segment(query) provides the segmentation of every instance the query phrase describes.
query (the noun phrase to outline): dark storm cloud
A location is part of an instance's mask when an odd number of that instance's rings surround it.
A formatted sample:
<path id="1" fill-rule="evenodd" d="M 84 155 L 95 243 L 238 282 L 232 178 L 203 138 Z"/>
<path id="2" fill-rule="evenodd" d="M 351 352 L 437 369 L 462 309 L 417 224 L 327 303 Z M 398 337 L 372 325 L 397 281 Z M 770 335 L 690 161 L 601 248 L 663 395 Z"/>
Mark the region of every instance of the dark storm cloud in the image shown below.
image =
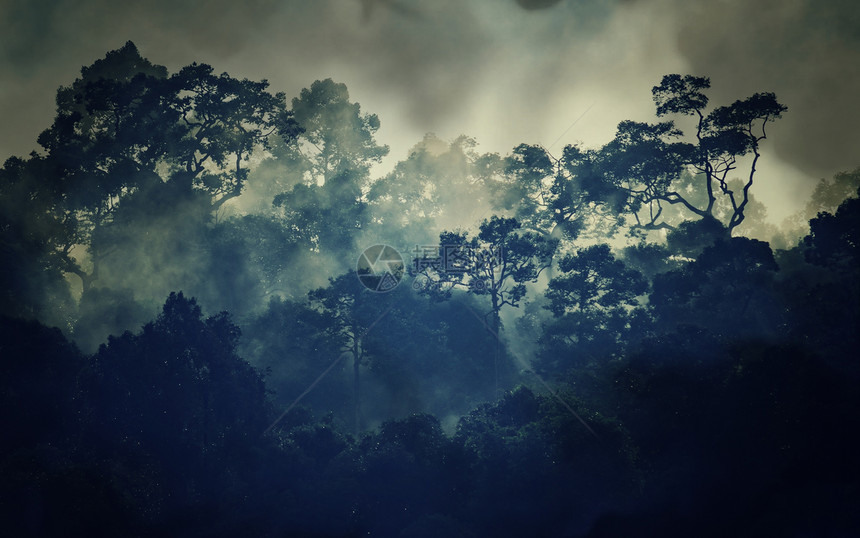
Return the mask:
<path id="1" fill-rule="evenodd" d="M 857 166 L 859 108 L 853 103 L 860 82 L 857 8 L 848 0 L 813 4 L 810 0 L 746 2 L 735 0 L 690 3 L 677 0 L 620 1 L 602 0 L 436 0 L 432 2 L 413 0 L 252 0 L 243 3 L 219 0 L 200 5 L 164 0 L 124 4 L 104 0 L 64 1 L 9 1 L 0 4 L 0 116 L 0 159 L 34 149 L 37 133 L 51 122 L 55 89 L 74 80 L 80 69 L 131 38 L 147 58 L 174 71 L 196 59 L 238 77 L 268 78 L 274 88 L 292 96 L 315 80 L 330 77 L 348 84 L 353 98 L 382 118 L 381 136 L 401 136 L 407 148 L 429 130 L 452 137 L 464 132 L 490 142 L 489 150 L 505 152 L 521 141 L 552 143 L 591 103 L 598 103 L 560 145 L 584 137 L 590 145 L 605 142 L 620 119 L 653 120 L 648 91 L 666 72 L 685 71 L 712 77 L 712 102 L 722 105 L 757 91 L 774 91 L 790 109 L 769 140 L 771 152 L 813 179 Z M 384 140 L 392 145 L 392 157 L 403 158 L 393 140 Z"/>
<path id="2" fill-rule="evenodd" d="M 530 10 L 543 9 L 551 7 L 559 3 L 562 0 L 516 0 L 517 4 L 525 9 Z"/>
<path id="3" fill-rule="evenodd" d="M 4 82 L 0 90 L 0 104 L 7 128 L 2 129 L 0 148 L 4 155 L 26 152 L 33 147 L 36 134 L 52 120 L 53 95 L 59 85 L 71 83 L 80 69 L 131 38 L 145 56 L 174 70 L 196 59 L 237 76 L 269 79 L 274 89 L 293 95 L 317 78 L 333 77 L 347 83 L 359 101 L 379 102 L 397 111 L 397 117 L 383 117 L 383 123 L 414 125 L 419 137 L 480 104 L 487 73 L 497 73 L 502 64 L 509 72 L 502 84 L 533 76 L 533 87 L 544 84 L 543 75 L 558 67 L 559 53 L 570 45 L 572 32 L 579 40 L 597 20 L 590 12 L 606 13 L 599 0 L 559 4 L 551 10 L 535 10 L 525 17 L 516 1 L 478 0 L 466 3 L 461 0 L 322 0 L 311 2 L 292 0 L 254 0 L 242 3 L 220 0 L 197 5 L 165 0 L 153 0 L 129 5 L 99 0 L 72 2 L 42 1 L 12 1 L 0 8 L 0 31 L 5 39 L 0 59 Z M 498 53 L 508 43 L 549 55 L 519 65 L 524 56 L 505 58 Z M 520 2 L 530 8 L 548 2 Z M 540 17 L 545 12 L 554 12 L 553 18 Z M 536 66 L 544 66 L 543 73 L 535 73 Z M 560 48 L 554 41 L 565 39 Z M 460 128 L 469 133 L 469 124 Z"/>
<path id="4" fill-rule="evenodd" d="M 183 62 L 192 57 L 191 51 L 209 51 L 196 58 L 202 61 L 227 56 L 242 47 L 252 33 L 254 18 L 265 18 L 265 12 L 280 4 L 272 0 L 253 0 L 241 3 L 220 0 L 206 3 L 205 8 L 164 0 L 128 4 L 99 0 L 87 0 L 79 2 L 42 0 L 30 1 L 14 0 L 0 3 L 0 74 L 0 111 L 4 126 L 0 131 L 0 159 L 34 149 L 36 134 L 49 124 L 53 115 L 53 99 L 58 86 L 72 83 L 82 65 L 87 65 L 132 38 L 157 63 L 170 64 L 173 59 Z"/>
<path id="5" fill-rule="evenodd" d="M 710 76 L 713 84 L 712 96 L 715 102 L 728 102 L 756 91 L 773 91 L 789 109 L 780 122 L 779 133 L 772 141 L 775 154 L 813 179 L 832 175 L 835 171 L 853 169 L 860 164 L 860 105 L 857 98 L 860 86 L 860 5 L 850 0 L 830 0 L 825 2 L 769 0 L 752 3 L 739 0 L 697 3 L 693 6 L 678 1 L 678 44 L 681 52 L 689 61 L 693 72 Z"/>
<path id="6" fill-rule="evenodd" d="M 80 69 L 131 38 L 145 56 L 174 70 L 196 59 L 236 75 L 269 79 L 274 89 L 294 94 L 317 78 L 333 76 L 392 100 L 401 102 L 407 120 L 421 122 L 447 115 L 447 104 L 461 100 L 475 82 L 490 43 L 473 13 L 456 0 L 443 0 L 425 3 L 408 0 L 324 0 L 313 2 L 260 0 L 242 3 L 220 0 L 199 6 L 159 0 L 132 5 L 92 0 L 81 2 L 11 2 L 0 8 L 0 31 L 5 37 L 0 62 L 4 80 L 0 93 L 5 122 L 0 147 L 6 155 L 30 150 L 37 132 L 51 121 L 53 95 L 58 85 L 71 83 Z"/>

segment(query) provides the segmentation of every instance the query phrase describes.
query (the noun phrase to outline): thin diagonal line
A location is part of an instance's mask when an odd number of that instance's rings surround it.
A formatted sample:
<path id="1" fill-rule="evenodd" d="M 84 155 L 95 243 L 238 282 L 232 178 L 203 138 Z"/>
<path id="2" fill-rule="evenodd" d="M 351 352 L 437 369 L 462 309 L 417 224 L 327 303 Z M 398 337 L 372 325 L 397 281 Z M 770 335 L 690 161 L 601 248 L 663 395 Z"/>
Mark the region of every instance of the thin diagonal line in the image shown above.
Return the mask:
<path id="1" fill-rule="evenodd" d="M 344 352 L 312 383 L 288 406 L 274 422 L 263 431 L 263 436 L 274 428 L 304 397 L 312 391 L 315 387 L 343 358 L 350 353 Z M 384 312 L 364 330 L 358 338 L 359 340 L 365 337 L 376 324 L 389 313 L 392 308 L 396 305 L 398 301 L 393 301 L 391 305 L 383 311 Z"/>
<path id="2" fill-rule="evenodd" d="M 523 366 L 537 378 L 540 382 L 571 414 L 597 439 L 600 438 L 589 425 L 582 419 L 580 415 L 576 413 L 570 405 L 558 395 L 540 375 L 532 369 L 530 365 L 515 352 L 512 350 L 508 350 Z M 467 304 L 463 303 L 467 310 L 475 316 L 488 331 L 501 343 L 499 335 L 486 323 L 484 319 Z"/>
<path id="3" fill-rule="evenodd" d="M 344 356 L 348 355 L 348 352 L 343 352 L 330 366 L 289 405 L 275 421 L 264 430 L 263 435 L 267 433 L 279 423 L 307 394 L 311 392 L 320 381 L 341 361 Z"/>
<path id="4" fill-rule="evenodd" d="M 575 126 L 594 105 L 593 102 L 580 116 L 576 118 L 570 126 L 551 144 L 545 149 L 549 150 L 563 137 Z"/>

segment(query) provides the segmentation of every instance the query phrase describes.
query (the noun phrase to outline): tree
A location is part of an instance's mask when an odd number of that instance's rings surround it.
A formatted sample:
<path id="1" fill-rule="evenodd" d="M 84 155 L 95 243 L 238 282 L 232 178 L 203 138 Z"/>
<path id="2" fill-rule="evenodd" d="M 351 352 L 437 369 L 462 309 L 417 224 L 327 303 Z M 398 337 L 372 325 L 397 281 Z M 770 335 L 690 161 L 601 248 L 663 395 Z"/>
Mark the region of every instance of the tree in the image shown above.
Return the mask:
<path id="1" fill-rule="evenodd" d="M 659 323 L 670 329 L 679 325 L 692 325 L 707 328 L 717 334 L 725 336 L 759 336 L 776 333 L 782 325 L 783 315 L 773 287 L 774 276 L 779 269 L 768 243 L 743 237 L 736 237 L 719 241 L 703 250 L 697 258 L 680 269 L 659 274 L 654 278 L 649 303 Z"/>
<path id="2" fill-rule="evenodd" d="M 860 203 L 855 196 L 843 201 L 833 213 L 823 212 L 809 222 L 810 233 L 793 249 L 780 252 L 779 264 L 783 269 L 777 282 L 789 322 L 786 335 L 791 341 L 814 351 L 843 375 L 856 380 L 860 373 L 853 351 L 860 343 L 860 334 L 857 330 L 860 319 L 860 255 L 857 244 L 860 227 Z"/>
<path id="3" fill-rule="evenodd" d="M 155 455 L 166 469 L 177 473 L 176 479 L 191 472 L 196 479 L 205 482 L 216 468 L 222 477 L 231 455 L 236 456 L 239 448 L 250 449 L 252 439 L 258 438 L 271 414 L 266 402 L 264 384 L 258 372 L 236 354 L 236 346 L 241 332 L 226 312 L 205 318 L 195 300 L 187 298 L 180 292 L 170 294 L 156 320 L 148 324 L 137 335 L 127 332 L 119 337 L 112 337 L 99 350 L 83 378 L 83 384 L 91 396 L 85 433 L 96 438 L 108 434 L 111 442 L 126 450 L 137 445 Z"/>
<path id="4" fill-rule="evenodd" d="M 165 99 L 167 70 L 141 57 L 133 43 L 127 42 L 122 48 L 107 53 L 106 57 L 81 70 L 81 77 L 57 91 L 57 116 L 52 125 L 39 136 L 39 143 L 45 150 L 60 184 L 66 211 L 75 218 L 76 228 L 61 249 L 67 261 L 65 270 L 79 276 L 86 291 L 98 277 L 99 262 L 104 254 L 96 248 L 89 249 L 91 270 L 87 272 L 69 252 L 76 245 L 90 247 L 94 234 L 113 217 L 121 198 L 160 179 L 155 170 L 167 151 L 168 139 L 166 135 L 176 118 Z"/>
<path id="5" fill-rule="evenodd" d="M 380 126 L 379 118 L 374 114 L 362 114 L 360 104 L 349 101 L 349 93 L 345 84 L 335 83 L 332 79 L 316 80 L 310 87 L 303 89 L 298 97 L 292 100 L 292 113 L 296 123 L 302 132 L 299 138 L 284 150 L 296 155 L 296 159 L 301 163 L 300 169 L 307 183 L 323 184 L 330 179 L 350 170 L 360 177 L 366 176 L 371 166 L 381 160 L 388 152 L 388 147 L 378 145 L 373 137 Z"/>
<path id="6" fill-rule="evenodd" d="M 834 214 L 822 212 L 810 221 L 810 234 L 804 238 L 803 244 L 806 248 L 806 257 L 808 261 L 816 264 L 829 266 L 851 276 L 857 276 L 860 263 L 860 197 L 860 188 L 856 197 L 849 198 L 842 202 Z"/>
<path id="7" fill-rule="evenodd" d="M 297 184 L 290 191 L 275 196 L 275 204 L 282 208 L 282 222 L 292 239 L 314 253 L 325 253 L 333 260 L 342 261 L 345 254 L 354 252 L 355 242 L 358 234 L 366 225 L 368 220 L 367 205 L 361 184 L 357 179 L 354 172 L 347 170 L 331 178 L 323 185 L 309 184 Z"/>
<path id="8" fill-rule="evenodd" d="M 674 228 L 663 212 L 669 206 L 678 206 L 698 218 L 714 217 L 722 220 L 730 232 L 743 222 L 761 153 L 761 144 L 767 137 L 767 125 L 779 118 L 788 108 L 778 102 L 773 93 L 757 93 L 745 99 L 707 111 L 708 99 L 704 92 L 711 86 L 708 77 L 665 75 L 660 84 L 651 89 L 659 118 L 673 113 L 695 118 L 695 132 L 692 136 L 693 143 L 683 141 L 686 134 L 671 121 L 652 124 L 630 121 L 620 122 L 615 138 L 593 156 L 605 184 L 626 195 L 625 211 L 635 219 L 634 229 L 649 230 Z M 740 166 L 740 158 L 749 155 L 749 168 L 739 192 L 731 186 L 729 174 Z M 717 206 L 718 195 L 727 201 L 722 215 Z M 691 193 L 687 189 L 687 185 L 694 187 Z"/>
<path id="9" fill-rule="evenodd" d="M 589 507 L 630 497 L 634 490 L 635 476 L 632 458 L 634 451 L 627 433 L 617 420 L 597 414 L 567 393 L 556 398 L 536 394 L 524 387 L 517 387 L 495 403 L 481 405 L 460 419 L 454 438 L 469 463 L 468 491 L 464 509 L 475 530 L 481 535 L 504 536 L 554 536 L 569 535 L 572 528 L 589 526 L 593 517 Z M 571 405 L 582 413 L 600 434 L 601 442 L 596 441 L 569 410 Z M 505 511 L 498 511 L 499 505 L 507 506 Z M 571 511 L 571 505 L 582 509 Z"/>
<path id="10" fill-rule="evenodd" d="M 195 190 L 208 196 L 210 213 L 241 193 L 247 176 L 250 155 L 268 146 L 268 136 L 276 132 L 288 139 L 296 134 L 296 127 L 285 107 L 284 94 L 269 94 L 267 81 L 238 80 L 226 74 L 215 75 L 211 66 L 195 63 L 170 76 L 165 68 L 142 58 L 133 43 L 129 43 L 80 71 L 82 75 L 69 86 L 60 88 L 57 95 L 57 116 L 52 126 L 40 134 L 39 141 L 59 176 L 66 211 L 75 218 L 76 228 L 61 249 L 67 261 L 65 270 L 79 276 L 86 291 L 97 280 L 101 260 L 117 247 L 102 233 L 113 221 L 123 201 L 132 195 L 143 193 L 148 196 L 167 187 L 175 194 Z M 89 270 L 69 252 L 76 245 L 85 246 L 89 255 Z"/>
<path id="11" fill-rule="evenodd" d="M 860 186 L 860 166 L 851 172 L 840 172 L 834 175 L 832 179 L 820 179 L 813 192 L 810 199 L 803 209 L 786 218 L 780 225 L 780 233 L 771 241 L 772 245 L 777 242 L 779 248 L 788 249 L 794 247 L 799 239 L 802 240 L 809 232 L 809 221 L 815 218 L 820 213 L 835 213 L 842 202 L 848 198 L 856 196 L 856 192 Z"/>
<path id="12" fill-rule="evenodd" d="M 500 309 L 506 305 L 517 307 L 525 295 L 527 282 L 536 282 L 541 272 L 548 266 L 559 241 L 529 231 L 521 232 L 521 225 L 517 219 L 494 216 L 480 224 L 478 235 L 469 239 L 467 232 L 444 232 L 440 234 L 437 254 L 424 253 L 413 261 L 415 268 L 435 289 L 450 290 L 456 287 L 463 288 L 476 295 L 488 295 L 490 299 L 490 309 L 484 317 L 489 319 L 488 327 L 497 336 L 501 328 Z"/>
<path id="13" fill-rule="evenodd" d="M 446 450 L 449 444 L 436 417 L 425 414 L 413 414 L 401 420 L 388 420 L 383 423 L 379 431 L 373 438 L 365 440 L 363 458 L 366 463 L 361 477 L 368 500 L 362 506 L 369 516 L 375 532 L 381 535 L 395 535 L 421 515 L 445 509 L 450 493 L 450 485 L 454 478 L 448 471 L 445 460 Z"/>
<path id="14" fill-rule="evenodd" d="M 172 148 L 173 179 L 186 189 L 196 187 L 212 196 L 212 209 L 216 210 L 242 192 L 248 173 L 247 163 L 257 149 L 269 149 L 268 137 L 276 133 L 290 141 L 300 131 L 286 107 L 284 93 L 271 94 L 267 91 L 268 82 L 264 80 L 258 82 L 236 79 L 225 73 L 215 75 L 212 66 L 194 63 L 183 68 L 170 78 L 171 110 L 179 117 L 177 130 L 171 140 Z"/>
<path id="15" fill-rule="evenodd" d="M 431 241 L 446 227 L 468 226 L 474 222 L 484 208 L 486 195 L 481 178 L 487 171 L 493 156 L 489 155 L 480 155 L 475 151 L 476 143 L 473 139 L 462 136 L 449 143 L 441 140 L 434 135 L 428 133 L 423 140 L 411 148 L 407 158 L 397 163 L 393 171 L 373 183 L 368 194 L 374 233 L 396 245 L 421 244 Z"/>
<path id="16" fill-rule="evenodd" d="M 363 426 L 363 419 L 361 409 L 361 393 L 360 374 L 361 368 L 369 359 L 365 338 L 376 322 L 388 312 L 383 308 L 390 299 L 390 294 L 375 293 L 364 286 L 356 272 L 352 271 L 331 280 L 329 286 L 311 291 L 309 297 L 312 307 L 316 308 L 328 319 L 327 330 L 332 340 L 338 347 L 341 354 L 347 354 L 352 358 L 353 368 L 353 406 L 355 431 L 359 432 Z"/>
<path id="17" fill-rule="evenodd" d="M 38 322 L 0 316 L 0 406 L 0 417 L 5 429 L 0 446 L 0 473 L 4 477 L 0 489 L 0 518 L 4 525 L 4 532 L 18 536 L 55 535 L 136 534 L 146 518 L 143 513 L 152 507 L 135 506 L 135 501 L 147 500 L 153 472 L 150 468 L 136 467 L 114 453 L 112 459 L 92 457 L 102 446 L 84 441 L 81 434 L 81 424 L 88 415 L 87 394 L 80 382 L 91 361 L 77 350 L 57 328 L 49 328 Z M 32 518 L 25 514 L 39 514 Z"/>
<path id="18" fill-rule="evenodd" d="M 550 300 L 549 308 L 555 315 L 560 316 L 573 311 L 583 311 L 599 307 L 610 308 L 620 305 L 633 306 L 638 304 L 637 297 L 645 293 L 647 286 L 639 271 L 628 269 L 622 261 L 615 259 L 608 245 L 602 244 L 582 249 L 576 253 L 565 256 L 559 263 L 559 269 L 563 274 L 550 281 L 546 295 Z"/>
<path id="19" fill-rule="evenodd" d="M 298 239 L 315 251 L 325 250 L 335 258 L 340 254 L 351 250 L 356 234 L 366 226 L 368 217 L 366 209 L 370 167 L 388 153 L 388 147 L 377 145 L 374 135 L 381 125 L 376 115 L 362 113 L 359 103 L 351 103 L 346 85 L 327 80 L 316 81 L 308 88 L 302 90 L 299 97 L 293 99 L 291 113 L 300 132 L 297 138 L 288 138 L 272 152 L 285 166 L 281 173 L 293 177 L 283 182 L 293 185 L 290 189 L 275 196 L 273 205 L 282 209 L 285 224 Z"/>
<path id="20" fill-rule="evenodd" d="M 604 188 L 595 178 L 594 152 L 583 150 L 576 146 L 565 146 L 561 158 L 555 158 L 543 146 L 519 144 L 504 161 L 504 173 L 491 175 L 484 181 L 493 193 L 497 209 L 511 210 L 524 227 L 548 237 L 576 239 L 585 230 L 594 231 L 599 224 L 617 225 L 614 219 L 608 219 L 611 208 L 619 203 L 615 192 Z"/>
<path id="21" fill-rule="evenodd" d="M 68 265 L 68 255 L 74 240 L 77 223 L 76 217 L 65 210 L 62 189 L 52 162 L 34 153 L 29 159 L 9 158 L 0 169 L 0 254 L 4 261 L 0 269 L 0 314 L 18 317 L 38 318 L 69 329 L 72 320 L 73 302 L 64 275 Z"/>
<path id="22" fill-rule="evenodd" d="M 599 357 L 612 355 L 630 334 L 634 315 L 633 310 L 639 306 L 639 297 L 646 293 L 648 285 L 642 274 L 614 257 L 607 244 L 583 248 L 574 254 L 569 254 L 559 261 L 560 275 L 550 280 L 546 294 L 549 304 L 545 307 L 553 313 L 554 318 L 546 324 L 541 339 L 542 348 L 541 361 L 543 367 L 557 372 L 563 369 L 563 363 L 570 355 L 587 357 L 593 361 Z"/>
<path id="23" fill-rule="evenodd" d="M 527 292 L 526 283 L 536 283 L 541 272 L 549 266 L 558 243 L 557 239 L 548 238 L 533 232 L 520 232 L 521 224 L 515 219 L 494 216 L 482 222 L 477 236 L 469 238 L 467 232 L 444 232 L 440 234 L 439 245 L 435 252 L 422 252 L 413 262 L 413 270 L 418 277 L 414 283 L 432 296 L 447 298 L 455 288 L 466 289 L 468 293 L 480 296 L 489 296 L 490 308 L 482 318 L 488 331 L 496 340 L 496 348 L 493 361 L 496 392 L 499 392 L 500 372 L 500 333 L 502 326 L 500 311 L 504 306 L 518 307 Z"/>

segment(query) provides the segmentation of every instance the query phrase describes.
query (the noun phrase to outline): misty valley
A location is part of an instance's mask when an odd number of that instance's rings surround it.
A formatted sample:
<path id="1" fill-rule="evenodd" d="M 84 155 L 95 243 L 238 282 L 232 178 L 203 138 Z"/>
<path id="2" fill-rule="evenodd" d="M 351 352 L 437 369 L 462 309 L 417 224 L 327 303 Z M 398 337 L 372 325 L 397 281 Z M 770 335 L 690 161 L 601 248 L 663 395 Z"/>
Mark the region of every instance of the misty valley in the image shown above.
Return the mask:
<path id="1" fill-rule="evenodd" d="M 57 90 L 55 118 L 38 136 L 39 151 L 7 158 L 0 171 L 0 410 L 0 514 L 4 536 L 145 536 L 422 537 L 853 536 L 860 532 L 860 465 L 853 440 L 860 426 L 860 167 L 820 180 L 804 208 L 776 226 L 757 197 L 771 130 L 793 112 L 768 90 L 713 104 L 705 76 L 668 74 L 654 81 L 650 121 L 623 120 L 603 146 L 518 144 L 506 154 L 480 152 L 479 141 L 464 135 L 449 141 L 429 133 L 400 156 L 376 139 L 383 119 L 351 100 L 347 86 L 329 78 L 313 81 L 295 97 L 195 62 L 174 72 L 144 57 L 131 41 L 81 69 L 80 76 Z"/>

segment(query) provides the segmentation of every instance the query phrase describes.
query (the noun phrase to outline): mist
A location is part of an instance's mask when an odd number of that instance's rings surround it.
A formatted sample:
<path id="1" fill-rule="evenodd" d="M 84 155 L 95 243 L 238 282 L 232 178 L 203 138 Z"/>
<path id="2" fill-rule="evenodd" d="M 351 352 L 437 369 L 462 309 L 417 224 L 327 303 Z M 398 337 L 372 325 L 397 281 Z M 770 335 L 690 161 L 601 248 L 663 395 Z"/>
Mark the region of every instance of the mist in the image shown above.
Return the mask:
<path id="1" fill-rule="evenodd" d="M 126 8 L 93 1 L 79 5 L 10 3 L 0 8 L 9 46 L 2 51 L 0 207 L 0 353 L 3 413 L 10 435 L 1 448 L 3 523 L 17 535 L 58 534 L 60 520 L 76 533 L 212 535 L 389 536 L 727 536 L 849 534 L 860 525 L 854 512 L 859 472 L 845 433 L 857 425 L 857 325 L 860 315 L 857 236 L 860 184 L 850 87 L 859 49 L 852 27 L 857 9 L 838 2 L 815 8 L 805 1 L 750 9 L 732 1 L 702 8 L 668 1 L 326 1 L 210 5 L 205 13 L 164 1 Z"/>
<path id="2" fill-rule="evenodd" d="M 858 47 L 854 31 L 857 13 L 848 2 L 768 4 L 751 11 L 739 1 L 705 7 L 682 5 L 671 1 L 613 2 L 446 2 L 369 2 L 366 16 L 362 1 L 328 0 L 319 2 L 255 2 L 239 7 L 232 4 L 213 5 L 205 16 L 170 2 L 150 2 L 127 8 L 89 1 L 70 10 L 54 3 L 10 2 L 2 9 L 6 42 L 0 62 L 4 124 L 0 146 L 5 154 L 28 154 L 41 126 L 50 122 L 54 89 L 74 77 L 78 66 L 131 38 L 145 54 L 174 70 L 195 60 L 205 60 L 234 75 L 267 80 L 292 96 L 312 80 L 333 77 L 347 84 L 358 102 L 387 119 L 379 139 L 392 147 L 388 168 L 428 131 L 448 140 L 463 134 L 479 139 L 484 151 L 503 153 L 522 141 L 549 146 L 565 133 L 552 150 L 577 140 L 592 145 L 606 143 L 619 120 L 650 117 L 650 89 L 664 73 L 684 71 L 711 76 L 715 99 L 729 101 L 756 91 L 775 91 L 790 108 L 800 110 L 771 131 L 770 170 L 761 172 L 774 224 L 799 209 L 818 180 L 855 167 L 849 156 L 859 142 L 852 126 L 854 75 Z M 588 113 L 571 129 L 571 124 L 587 109 Z M 732 26 L 731 34 L 717 30 Z"/>

